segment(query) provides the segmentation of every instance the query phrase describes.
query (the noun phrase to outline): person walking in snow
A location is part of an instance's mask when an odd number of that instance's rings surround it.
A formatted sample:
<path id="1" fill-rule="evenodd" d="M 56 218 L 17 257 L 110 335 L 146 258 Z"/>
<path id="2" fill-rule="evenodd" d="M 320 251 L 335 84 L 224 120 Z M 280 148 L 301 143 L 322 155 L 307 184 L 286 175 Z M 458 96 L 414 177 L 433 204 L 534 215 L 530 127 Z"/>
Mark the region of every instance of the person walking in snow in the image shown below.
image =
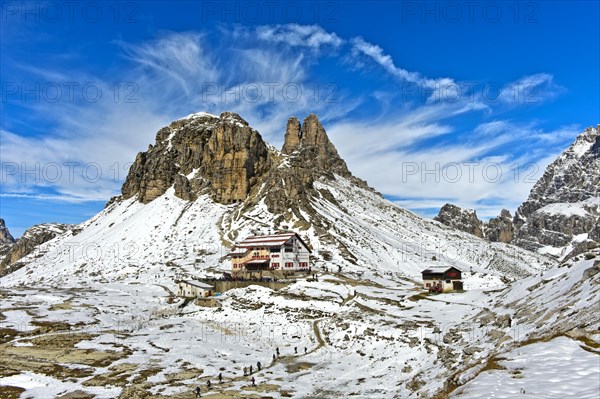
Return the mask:
<path id="1" fill-rule="evenodd" d="M 276 356 L 274 353 L 273 355 L 272 359 L 273 357 L 273 362 L 277 361 L 276 360 Z"/>
<path id="2" fill-rule="evenodd" d="M 245 367 L 243 368 L 244 376 L 247 376 L 247 367 Z"/>
<path id="3" fill-rule="evenodd" d="M 261 364 L 259 360 L 257 363 L 257 367 L 258 371 L 261 371 Z"/>
<path id="4" fill-rule="evenodd" d="M 298 347 L 294 347 L 294 351 L 296 355 L 298 353 L 297 348 Z"/>
<path id="5" fill-rule="evenodd" d="M 197 386 L 195 390 L 195 393 L 197 398 L 201 397 L 201 390 L 199 386 Z"/>
<path id="6" fill-rule="evenodd" d="M 308 348 L 304 347 L 304 353 L 307 354 L 307 349 Z"/>
<path id="7" fill-rule="evenodd" d="M 218 377 L 219 381 L 219 383 L 222 383 L 222 373 L 219 373 Z"/>
<path id="8" fill-rule="evenodd" d="M 209 380 L 207 380 L 207 389 L 210 390 L 211 388 L 211 381 Z"/>
<path id="9" fill-rule="evenodd" d="M 251 382 L 252 380 L 252 386 L 254 386 L 255 388 L 256 384 L 255 381 L 255 377 L 252 377 Z"/>
<path id="10" fill-rule="evenodd" d="M 253 372 L 253 367 L 251 364 L 249 368 L 249 373 L 252 374 Z"/>
<path id="11" fill-rule="evenodd" d="M 278 357 L 280 356 L 280 352 L 278 346 L 276 349 L 276 353 Z"/>

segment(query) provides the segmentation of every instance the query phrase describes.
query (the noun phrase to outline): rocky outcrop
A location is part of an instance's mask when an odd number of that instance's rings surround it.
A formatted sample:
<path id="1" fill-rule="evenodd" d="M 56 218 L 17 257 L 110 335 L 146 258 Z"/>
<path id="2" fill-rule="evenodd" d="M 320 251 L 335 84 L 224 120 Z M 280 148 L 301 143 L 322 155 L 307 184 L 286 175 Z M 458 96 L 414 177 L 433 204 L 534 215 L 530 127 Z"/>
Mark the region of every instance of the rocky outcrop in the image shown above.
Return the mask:
<path id="1" fill-rule="evenodd" d="M 300 145 L 301 129 L 301 124 L 297 117 L 294 116 L 289 118 L 286 126 L 286 130 L 284 138 L 284 144 L 282 150 L 282 154 L 290 154 L 294 152 Z"/>
<path id="2" fill-rule="evenodd" d="M 0 244 L 11 244 L 15 243 L 15 239 L 13 237 L 10 233 L 7 227 L 6 227 L 4 219 L 0 218 Z"/>
<path id="3" fill-rule="evenodd" d="M 515 233 L 513 243 L 531 250 L 537 250 L 543 247 L 561 248 L 570 245 L 574 247 L 592 247 L 600 242 L 598 235 L 600 211 L 600 125 L 596 128 L 589 128 L 577 137 L 576 141 L 551 164 L 547 168 L 543 176 L 533 187 L 528 198 L 518 209 L 514 217 Z"/>
<path id="4" fill-rule="evenodd" d="M 147 203 L 165 193 L 168 188 L 175 186 L 175 195 L 186 200 L 194 200 L 199 194 L 208 193 L 216 201 L 225 204 L 245 199 L 253 186 L 269 168 L 271 162 L 267 145 L 258 132 L 250 127 L 247 122 L 235 113 L 224 112 L 219 117 L 203 113 L 190 115 L 186 118 L 175 121 L 157 133 L 155 145 L 138 154 L 134 163 L 131 167 L 122 189 L 123 198 L 137 197 L 140 202 Z"/>
<path id="5" fill-rule="evenodd" d="M 474 211 L 465 210 L 450 204 L 446 204 L 435 219 L 444 224 L 489 240 L 495 242 L 511 243 L 533 251 L 542 250 L 546 253 L 562 258 L 570 257 L 600 246 L 600 125 L 596 128 L 589 128 L 579 135 L 573 144 L 548 166 L 544 174 L 532 189 L 528 198 L 518 209 L 512 219 L 509 211 L 504 209 L 499 216 L 484 224 L 478 220 Z M 479 228 L 483 225 L 483 235 Z"/>
<path id="6" fill-rule="evenodd" d="M 40 245 L 54 238 L 59 235 L 63 234 L 74 227 L 73 225 L 54 223 L 46 223 L 32 226 L 26 230 L 16 244 L 12 246 L 0 263 L 0 275 L 4 275 L 19 268 L 18 261 L 31 253 Z"/>
<path id="7" fill-rule="evenodd" d="M 596 128 L 587 128 L 582 134 L 578 136 L 575 142 L 547 167 L 543 175 L 533 187 L 526 201 L 519 207 L 515 216 L 515 223 L 518 227 L 526 222 L 528 216 L 546 205 L 554 203 L 575 203 L 600 195 L 600 125 Z"/>
<path id="8" fill-rule="evenodd" d="M 337 175 L 347 178 L 360 187 L 373 191 L 366 182 L 353 176 L 347 167 L 346 163 L 339 155 L 336 148 L 330 140 L 324 128 L 315 114 L 309 114 L 301 124 L 296 117 L 290 117 L 287 123 L 284 144 L 281 152 L 283 156 L 281 161 L 276 163 L 265 180 L 264 188 L 265 202 L 270 212 L 286 216 L 291 213 L 299 220 L 307 222 L 304 215 L 317 216 L 311 205 L 312 200 L 327 195 L 331 200 L 335 200 L 329 192 L 319 192 L 314 187 L 314 182 L 322 178 L 333 179 Z"/>
<path id="9" fill-rule="evenodd" d="M 484 224 L 484 234 L 487 239 L 492 242 L 498 242 L 509 243 L 512 241 L 514 234 L 514 229 L 511 212 L 506 209 L 503 209 L 498 217 L 490 219 L 488 222 Z"/>
<path id="10" fill-rule="evenodd" d="M 472 234 L 478 237 L 484 237 L 483 223 L 478 218 L 475 210 L 465 209 L 452 204 L 445 204 L 440 210 L 439 214 L 433 219 L 450 227 Z"/>
<path id="11" fill-rule="evenodd" d="M 350 177 L 351 175 L 344 160 L 339 155 L 334 145 L 332 144 L 318 118 L 314 113 L 306 117 L 301 125 L 296 117 L 291 117 L 288 121 L 285 136 L 285 141 L 281 152 L 286 155 L 293 155 L 307 163 L 315 171 L 319 173 L 334 173 L 344 177 Z"/>

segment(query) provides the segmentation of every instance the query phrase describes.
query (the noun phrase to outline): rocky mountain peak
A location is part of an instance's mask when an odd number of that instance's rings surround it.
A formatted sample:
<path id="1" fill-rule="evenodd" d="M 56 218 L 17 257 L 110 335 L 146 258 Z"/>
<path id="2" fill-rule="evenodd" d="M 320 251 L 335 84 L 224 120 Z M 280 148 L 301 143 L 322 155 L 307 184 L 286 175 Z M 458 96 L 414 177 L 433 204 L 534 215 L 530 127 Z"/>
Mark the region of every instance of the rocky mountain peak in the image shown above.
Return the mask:
<path id="1" fill-rule="evenodd" d="M 11 246 L 0 262 L 0 276 L 4 275 L 17 269 L 22 266 L 18 261 L 34 251 L 37 247 L 70 230 L 74 229 L 75 225 L 55 223 L 45 223 L 32 226 L 25 231 L 17 243 Z"/>
<path id="2" fill-rule="evenodd" d="M 286 130 L 284 140 L 284 144 L 282 148 L 282 154 L 290 154 L 294 152 L 300 145 L 301 124 L 297 117 L 293 116 L 287 120 Z"/>
<path id="3" fill-rule="evenodd" d="M 351 175 L 344 160 L 339 155 L 336 148 L 331 142 L 324 128 L 315 114 L 311 113 L 301 124 L 296 117 L 291 117 L 287 123 L 285 137 L 285 141 L 282 149 L 282 153 L 288 155 L 293 155 L 300 158 L 309 165 L 319 171 L 328 173 L 331 172 L 346 177 L 350 177 Z"/>
<path id="4" fill-rule="evenodd" d="M 216 202 L 225 203 L 244 200 L 259 177 L 269 169 L 271 161 L 267 145 L 257 131 L 251 128 L 247 122 L 237 114 L 230 112 L 224 112 L 219 116 L 203 113 L 197 113 L 173 122 L 168 126 L 163 128 L 157 133 L 155 145 L 149 147 L 146 152 L 140 152 L 131 168 L 122 188 L 123 199 L 137 195 L 140 202 L 147 203 L 160 196 L 173 186 L 178 197 L 187 200 L 195 200 L 199 194 L 208 193 Z"/>
<path id="5" fill-rule="evenodd" d="M 589 127 L 577 137 L 573 144 L 568 148 L 549 165 L 542 176 L 533 187 L 527 199 L 517 210 L 513 219 L 508 210 L 504 209 L 499 216 L 483 223 L 471 212 L 449 204 L 445 205 L 435 219 L 446 225 L 479 236 L 478 226 L 483 224 L 483 236 L 489 240 L 514 244 L 530 250 L 539 251 L 565 259 L 600 246 L 600 124 L 596 127 Z"/>
<path id="6" fill-rule="evenodd" d="M 512 216 L 509 210 L 503 209 L 498 217 L 492 218 L 485 224 L 484 232 L 487 239 L 493 242 L 499 242 L 510 243 L 514 236 L 514 226 L 512 220 Z"/>
<path id="7" fill-rule="evenodd" d="M 517 210 L 514 220 L 517 231 L 513 243 L 532 250 L 548 247 L 560 248 L 569 245 L 576 235 L 578 242 L 572 245 L 583 250 L 600 243 L 600 227 L 598 221 L 600 210 L 599 200 L 600 196 L 600 125 L 596 127 L 589 127 L 577 137 L 573 144 L 545 169 L 544 174 L 533 187 L 527 199 Z"/>
<path id="8" fill-rule="evenodd" d="M 4 219 L 0 218 L 0 244 L 10 244 L 15 243 L 16 240 L 13 237 L 10 233 L 7 227 L 6 227 Z"/>
<path id="9" fill-rule="evenodd" d="M 439 214 L 434 219 L 434 220 L 451 227 L 474 235 L 478 237 L 483 237 L 484 235 L 483 223 L 478 218 L 475 210 L 469 209 L 465 209 L 455 205 L 447 203 L 440 210 Z"/>

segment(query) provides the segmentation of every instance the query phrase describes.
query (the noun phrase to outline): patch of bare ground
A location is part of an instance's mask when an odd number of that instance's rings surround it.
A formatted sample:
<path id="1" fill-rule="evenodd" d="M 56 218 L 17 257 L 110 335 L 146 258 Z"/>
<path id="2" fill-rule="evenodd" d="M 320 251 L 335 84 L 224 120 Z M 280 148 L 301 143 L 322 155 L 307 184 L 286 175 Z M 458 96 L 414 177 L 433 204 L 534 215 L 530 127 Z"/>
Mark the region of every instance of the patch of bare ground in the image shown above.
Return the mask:
<path id="1" fill-rule="evenodd" d="M 302 371 L 307 370 L 315 366 L 315 363 L 305 362 L 296 362 L 294 363 L 286 364 L 285 368 L 287 373 L 291 374 Z"/>
<path id="2" fill-rule="evenodd" d="M 25 371 L 29 371 L 54 377 L 61 380 L 72 378 L 82 378 L 91 376 L 94 372 L 96 367 L 106 367 L 121 358 L 128 356 L 131 352 L 126 349 L 121 351 L 101 351 L 89 349 L 81 349 L 75 348 L 76 344 L 84 340 L 89 340 L 95 336 L 85 333 L 58 333 L 34 337 L 20 342 L 32 344 L 28 346 L 15 346 L 11 343 L 6 343 L 2 345 L 0 353 L 0 362 L 3 366 L 0 372 L 0 376 L 15 375 Z M 68 367 L 64 364 L 73 364 L 77 367 Z"/>
<path id="3" fill-rule="evenodd" d="M 55 398 L 58 399 L 91 399 L 95 398 L 95 395 L 91 394 L 85 392 L 80 390 L 75 390 L 77 391 L 70 392 L 57 397 Z"/>
<path id="4" fill-rule="evenodd" d="M 2 385 L 1 387 L 0 385 L 0 397 L 4 399 L 19 399 L 21 395 L 25 390 L 25 389 L 18 387 L 10 386 L 6 386 Z"/>

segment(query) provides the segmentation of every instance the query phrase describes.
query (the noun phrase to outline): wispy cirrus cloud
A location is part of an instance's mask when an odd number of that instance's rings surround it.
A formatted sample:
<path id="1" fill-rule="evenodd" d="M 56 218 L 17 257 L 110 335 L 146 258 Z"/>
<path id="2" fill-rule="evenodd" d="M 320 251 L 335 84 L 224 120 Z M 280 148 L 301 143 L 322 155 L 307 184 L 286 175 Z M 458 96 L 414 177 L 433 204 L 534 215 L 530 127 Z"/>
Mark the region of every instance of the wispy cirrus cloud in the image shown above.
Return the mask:
<path id="1" fill-rule="evenodd" d="M 537 74 L 529 75 L 508 83 L 503 86 L 498 96 L 499 101 L 509 104 L 534 104 L 553 99 L 566 91 L 565 88 L 555 83 L 554 78 L 551 74 L 545 73 L 539 73 Z"/>
<path id="2" fill-rule="evenodd" d="M 434 79 L 422 76 L 419 72 L 409 71 L 403 68 L 396 66 L 393 59 L 389 54 L 385 54 L 384 50 L 379 46 L 366 41 L 361 37 L 352 38 L 352 53 L 354 57 L 366 56 L 378 64 L 391 75 L 400 80 L 411 83 L 417 84 L 431 91 L 429 97 L 430 101 L 433 99 L 444 99 L 440 94 L 442 89 L 456 84 L 453 79 L 446 77 Z"/>
<path id="3" fill-rule="evenodd" d="M 259 40 L 282 44 L 286 46 L 299 47 L 305 47 L 317 50 L 324 48 L 336 48 L 342 45 L 345 41 L 339 37 L 336 33 L 328 32 L 319 25 L 302 25 L 291 23 L 293 24 L 260 26 L 256 28 L 256 35 Z"/>

